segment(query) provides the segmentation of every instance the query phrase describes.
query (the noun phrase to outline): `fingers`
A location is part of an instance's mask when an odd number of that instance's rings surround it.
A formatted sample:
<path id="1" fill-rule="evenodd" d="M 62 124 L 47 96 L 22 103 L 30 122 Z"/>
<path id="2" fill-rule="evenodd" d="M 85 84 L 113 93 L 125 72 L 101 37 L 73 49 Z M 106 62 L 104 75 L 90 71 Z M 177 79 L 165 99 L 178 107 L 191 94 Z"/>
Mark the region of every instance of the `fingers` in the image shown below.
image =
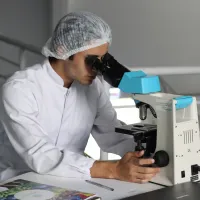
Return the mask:
<path id="1" fill-rule="evenodd" d="M 144 150 L 140 151 L 132 152 L 136 154 L 133 155 L 138 158 L 142 157 L 144 154 Z"/>
<path id="2" fill-rule="evenodd" d="M 128 157 L 132 157 L 139 158 L 143 156 L 144 152 L 145 151 L 136 151 L 134 152 L 127 152 L 125 155 Z"/>
<path id="3" fill-rule="evenodd" d="M 118 174 L 120 178 L 118 179 L 138 183 L 145 183 L 149 181 L 159 172 L 160 172 L 160 168 L 152 167 L 148 167 L 148 165 L 152 165 L 155 162 L 154 159 L 150 158 L 149 159 L 141 158 L 144 154 L 144 151 L 139 151 L 141 152 L 130 152 L 126 153 L 124 157 L 122 158 L 121 162 L 118 163 Z"/>
<path id="4" fill-rule="evenodd" d="M 158 174 L 156 173 L 160 172 L 160 168 L 149 167 L 145 167 L 139 166 L 138 165 L 137 172 L 144 174 Z"/>
<path id="5" fill-rule="evenodd" d="M 145 180 L 149 180 L 148 181 L 152 179 L 156 174 L 147 174 L 137 173 L 136 176 L 137 179 Z"/>
<path id="6" fill-rule="evenodd" d="M 141 184 L 149 182 L 149 180 L 144 180 L 136 178 L 135 179 L 134 178 L 132 182 Z"/>
<path id="7" fill-rule="evenodd" d="M 150 158 L 146 159 L 138 159 L 138 165 L 149 165 L 154 163 L 156 161 L 154 159 Z"/>
<path id="8" fill-rule="evenodd" d="M 132 182 L 139 183 L 146 183 L 150 181 L 156 174 L 147 174 L 137 173 L 133 173 L 130 181 Z"/>
<path id="9" fill-rule="evenodd" d="M 150 158 L 146 159 L 148 158 L 144 159 L 140 158 L 142 159 L 136 158 L 132 158 L 132 162 L 134 165 L 141 166 L 146 166 L 151 165 L 156 161 L 154 159 Z"/>

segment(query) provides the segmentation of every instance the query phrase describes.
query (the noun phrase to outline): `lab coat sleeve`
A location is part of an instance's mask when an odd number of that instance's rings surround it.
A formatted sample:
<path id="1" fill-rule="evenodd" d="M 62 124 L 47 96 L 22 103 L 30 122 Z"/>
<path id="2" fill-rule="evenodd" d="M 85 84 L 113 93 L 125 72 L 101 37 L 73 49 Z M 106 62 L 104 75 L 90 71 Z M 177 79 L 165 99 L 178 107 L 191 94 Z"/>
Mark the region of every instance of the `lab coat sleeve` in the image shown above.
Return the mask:
<path id="1" fill-rule="evenodd" d="M 101 149 L 105 152 L 113 153 L 122 156 L 127 152 L 132 151 L 134 151 L 135 144 L 132 136 L 126 135 L 120 133 L 116 133 L 115 131 L 115 127 L 120 126 L 121 126 L 121 124 L 119 120 L 117 120 L 117 116 L 116 112 L 112 106 L 112 105 L 108 96 L 104 90 L 105 90 L 102 84 L 99 84 L 99 89 L 100 93 L 99 97 L 97 114 L 95 119 L 94 124 L 92 131 L 92 134 L 97 143 Z"/>
<path id="2" fill-rule="evenodd" d="M 41 174 L 46 174 L 64 177 L 90 178 L 90 169 L 94 162 L 94 160 L 83 155 L 66 150 L 60 151 L 55 145 L 51 143 L 48 137 L 48 133 L 41 127 L 40 123 L 37 119 L 38 110 L 37 103 L 32 92 L 27 88 L 25 84 L 21 84 L 17 83 L 12 85 L 8 83 L 3 86 L 2 91 L 2 105 L 4 112 L 3 116 L 1 120 L 10 141 L 12 145 L 16 151 L 30 168 L 34 171 Z"/>

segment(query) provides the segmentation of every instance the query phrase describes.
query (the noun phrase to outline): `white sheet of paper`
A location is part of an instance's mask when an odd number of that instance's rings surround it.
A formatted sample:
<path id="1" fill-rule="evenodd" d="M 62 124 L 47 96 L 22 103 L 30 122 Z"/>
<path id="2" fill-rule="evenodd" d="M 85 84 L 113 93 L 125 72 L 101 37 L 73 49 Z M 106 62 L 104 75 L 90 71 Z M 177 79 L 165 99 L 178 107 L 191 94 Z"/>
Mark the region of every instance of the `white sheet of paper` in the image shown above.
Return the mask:
<path id="1" fill-rule="evenodd" d="M 56 195 L 51 191 L 43 190 L 35 189 L 33 190 L 27 190 L 21 191 L 17 193 L 14 195 L 16 199 L 23 200 L 39 200 L 37 199 L 44 200 L 51 199 Z"/>

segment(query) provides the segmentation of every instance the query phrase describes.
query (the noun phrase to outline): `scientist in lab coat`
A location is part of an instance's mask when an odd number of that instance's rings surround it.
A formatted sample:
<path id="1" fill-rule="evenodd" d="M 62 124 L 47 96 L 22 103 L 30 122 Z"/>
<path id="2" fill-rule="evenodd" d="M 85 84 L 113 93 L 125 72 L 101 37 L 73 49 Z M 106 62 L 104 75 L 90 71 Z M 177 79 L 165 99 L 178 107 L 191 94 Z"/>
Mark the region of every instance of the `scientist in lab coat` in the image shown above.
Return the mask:
<path id="1" fill-rule="evenodd" d="M 1 115 L 1 120 L 4 131 L 1 132 L 0 139 L 1 144 L 0 149 L 0 180 L 2 181 L 25 172 L 32 171 L 41 174 L 45 174 L 63 177 L 67 177 L 86 178 L 95 177 L 115 179 L 133 182 L 144 183 L 150 180 L 159 172 L 159 168 L 144 167 L 143 165 L 154 163 L 154 159 L 144 159 L 140 158 L 144 152 L 133 152 L 134 148 L 133 138 L 114 132 L 116 126 L 121 125 L 116 117 L 116 113 L 112 106 L 101 82 L 96 76 L 97 72 L 93 71 L 85 62 L 85 58 L 91 56 L 101 58 L 106 54 L 111 43 L 111 31 L 107 23 L 103 21 L 100 17 L 88 12 L 76 12 L 68 14 L 61 19 L 55 29 L 52 36 L 43 48 L 42 52 L 46 59 L 42 64 L 37 64 L 22 71 L 18 71 L 8 79 L 2 88 L 1 101 L 2 110 Z M 84 152 L 90 133 L 91 133 L 102 150 L 120 155 L 122 159 L 118 161 L 98 161 L 84 156 Z"/>

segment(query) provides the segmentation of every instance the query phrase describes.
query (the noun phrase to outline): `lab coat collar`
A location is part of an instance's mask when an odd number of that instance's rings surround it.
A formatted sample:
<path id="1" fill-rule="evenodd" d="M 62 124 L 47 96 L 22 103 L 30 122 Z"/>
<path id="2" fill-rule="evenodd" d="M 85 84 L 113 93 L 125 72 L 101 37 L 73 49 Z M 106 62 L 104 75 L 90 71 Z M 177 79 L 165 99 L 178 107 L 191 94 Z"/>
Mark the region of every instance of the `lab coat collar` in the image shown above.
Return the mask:
<path id="1" fill-rule="evenodd" d="M 53 81 L 57 84 L 61 85 L 62 87 L 64 86 L 64 82 L 62 78 L 56 73 L 50 64 L 50 63 L 47 58 L 44 62 L 44 68 L 45 68 L 47 73 Z"/>

